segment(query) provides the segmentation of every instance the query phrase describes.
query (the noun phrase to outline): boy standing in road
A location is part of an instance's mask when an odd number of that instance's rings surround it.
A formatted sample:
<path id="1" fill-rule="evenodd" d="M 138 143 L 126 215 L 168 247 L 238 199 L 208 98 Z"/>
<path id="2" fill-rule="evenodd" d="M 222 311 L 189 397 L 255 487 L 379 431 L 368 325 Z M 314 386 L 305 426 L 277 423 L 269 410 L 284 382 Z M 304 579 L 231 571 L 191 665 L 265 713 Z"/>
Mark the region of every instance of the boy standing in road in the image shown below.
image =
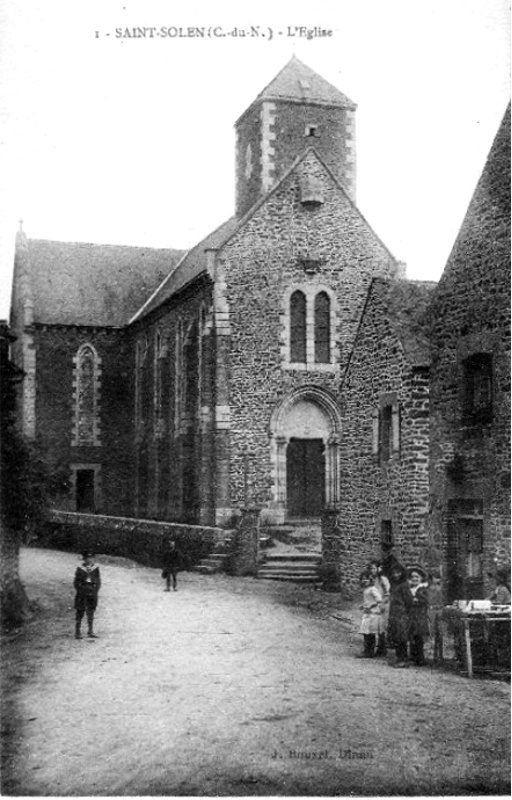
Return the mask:
<path id="1" fill-rule="evenodd" d="M 173 591 L 177 591 L 177 573 L 181 566 L 182 562 L 182 557 L 180 552 L 178 549 L 174 540 L 167 540 L 164 546 L 162 561 L 163 570 L 162 571 L 162 576 L 166 581 L 166 587 L 164 591 L 170 592 L 171 581 L 172 579 Z"/>
<path id="2" fill-rule="evenodd" d="M 94 562 L 94 555 L 90 552 L 83 552 L 83 562 L 76 570 L 74 581 L 74 587 L 76 591 L 75 604 L 76 615 L 75 638 L 81 640 L 81 623 L 85 613 L 87 617 L 88 629 L 87 637 L 92 639 L 97 638 L 93 630 L 94 614 L 97 606 L 98 594 L 101 584 L 99 567 Z"/>

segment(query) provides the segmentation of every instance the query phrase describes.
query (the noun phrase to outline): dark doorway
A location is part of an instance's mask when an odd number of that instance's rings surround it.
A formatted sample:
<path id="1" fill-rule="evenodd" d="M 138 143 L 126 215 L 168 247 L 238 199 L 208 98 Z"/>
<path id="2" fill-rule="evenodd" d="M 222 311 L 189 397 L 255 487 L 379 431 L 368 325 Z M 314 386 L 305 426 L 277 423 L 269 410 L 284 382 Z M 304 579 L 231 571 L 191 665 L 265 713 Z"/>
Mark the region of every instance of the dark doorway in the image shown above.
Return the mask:
<path id="1" fill-rule="evenodd" d="M 459 599 L 482 599 L 484 595 L 483 566 L 483 502 L 479 500 L 460 499 L 448 502 L 448 602 Z"/>
<path id="2" fill-rule="evenodd" d="M 95 513 L 95 471 L 92 469 L 80 469 L 76 471 L 76 508 L 77 512 L 88 513 Z"/>
<path id="3" fill-rule="evenodd" d="M 304 518 L 320 516 L 324 505 L 325 497 L 325 470 L 324 445 L 322 439 L 290 439 L 287 450 L 287 517 L 300 517 Z"/>

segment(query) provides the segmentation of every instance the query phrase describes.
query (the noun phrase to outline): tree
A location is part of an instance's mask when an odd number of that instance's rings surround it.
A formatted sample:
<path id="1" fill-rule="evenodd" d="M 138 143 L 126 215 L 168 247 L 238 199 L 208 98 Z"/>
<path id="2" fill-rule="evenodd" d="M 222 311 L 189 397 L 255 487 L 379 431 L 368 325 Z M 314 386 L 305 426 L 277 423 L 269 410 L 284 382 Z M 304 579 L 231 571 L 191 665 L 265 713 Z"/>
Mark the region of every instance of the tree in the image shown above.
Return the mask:
<path id="1" fill-rule="evenodd" d="M 3 628 L 10 628 L 20 624 L 27 616 L 30 609 L 28 600 L 19 576 L 19 555 L 20 545 L 28 540 L 44 517 L 47 501 L 49 481 L 47 465 L 35 446 L 23 437 L 16 424 L 16 388 L 23 378 L 23 372 L 9 360 L 9 345 L 13 338 L 5 323 L 0 325 L 0 578 L 1 620 Z"/>

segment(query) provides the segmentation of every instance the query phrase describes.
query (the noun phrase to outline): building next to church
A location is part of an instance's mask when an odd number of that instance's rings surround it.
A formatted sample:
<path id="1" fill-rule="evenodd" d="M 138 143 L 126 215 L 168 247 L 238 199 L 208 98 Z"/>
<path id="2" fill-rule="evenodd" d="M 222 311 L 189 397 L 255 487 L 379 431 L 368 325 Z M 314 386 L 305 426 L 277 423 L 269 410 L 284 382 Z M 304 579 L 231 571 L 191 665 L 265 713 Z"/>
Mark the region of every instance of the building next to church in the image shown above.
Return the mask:
<path id="1" fill-rule="evenodd" d="M 58 467 L 69 471 L 70 492 L 61 501 L 66 508 L 208 524 L 226 523 L 241 506 L 254 503 L 264 508 L 268 520 L 278 523 L 292 517 L 318 517 L 324 505 L 338 502 L 340 495 L 340 386 L 372 279 L 397 277 L 401 268 L 355 205 L 356 177 L 355 106 L 346 96 L 294 57 L 236 121 L 236 215 L 177 261 L 175 252 L 39 242 L 18 235 L 12 325 L 18 340 L 18 359 L 29 376 L 24 386 L 23 415 L 25 430 L 42 444 Z"/>
<path id="2" fill-rule="evenodd" d="M 442 564 L 448 599 L 485 597 L 489 594 L 497 569 L 510 567 L 510 207 L 510 106 L 498 132 L 442 277 L 434 292 L 430 310 L 431 372 L 431 406 L 430 529 L 436 548 L 442 555 Z"/>
<path id="3" fill-rule="evenodd" d="M 399 559 L 405 564 L 419 562 L 426 544 L 425 520 L 428 513 L 429 483 L 429 356 L 427 310 L 434 283 L 375 278 L 370 285 L 361 319 L 341 386 L 341 404 L 342 420 L 340 474 L 341 490 L 338 504 L 324 525 L 324 557 L 326 563 L 332 565 L 339 581 L 346 588 L 354 590 L 358 587 L 360 574 L 371 558 L 380 558 L 382 543 L 392 544 Z"/>

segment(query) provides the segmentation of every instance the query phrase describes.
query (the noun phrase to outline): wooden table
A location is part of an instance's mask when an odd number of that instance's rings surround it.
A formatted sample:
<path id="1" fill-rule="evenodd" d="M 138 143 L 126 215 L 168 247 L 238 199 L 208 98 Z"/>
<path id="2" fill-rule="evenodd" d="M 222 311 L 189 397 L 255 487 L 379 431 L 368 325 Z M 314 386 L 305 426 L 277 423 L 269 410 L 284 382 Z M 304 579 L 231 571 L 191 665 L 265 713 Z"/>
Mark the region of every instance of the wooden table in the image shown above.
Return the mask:
<path id="1" fill-rule="evenodd" d="M 483 627 L 483 635 L 485 651 L 488 655 L 494 635 L 494 645 L 496 641 L 495 632 L 492 632 L 492 627 L 499 623 L 510 623 L 511 619 L 510 614 L 478 611 L 474 612 L 465 612 L 461 609 L 454 607 L 446 607 L 437 615 L 434 633 L 435 639 L 435 653 L 438 660 L 444 661 L 443 646 L 443 636 L 441 622 L 448 622 L 452 626 L 456 640 L 456 649 L 460 647 L 462 660 L 467 671 L 468 677 L 473 677 L 474 673 L 472 646 L 474 639 L 473 629 L 478 625 Z"/>

